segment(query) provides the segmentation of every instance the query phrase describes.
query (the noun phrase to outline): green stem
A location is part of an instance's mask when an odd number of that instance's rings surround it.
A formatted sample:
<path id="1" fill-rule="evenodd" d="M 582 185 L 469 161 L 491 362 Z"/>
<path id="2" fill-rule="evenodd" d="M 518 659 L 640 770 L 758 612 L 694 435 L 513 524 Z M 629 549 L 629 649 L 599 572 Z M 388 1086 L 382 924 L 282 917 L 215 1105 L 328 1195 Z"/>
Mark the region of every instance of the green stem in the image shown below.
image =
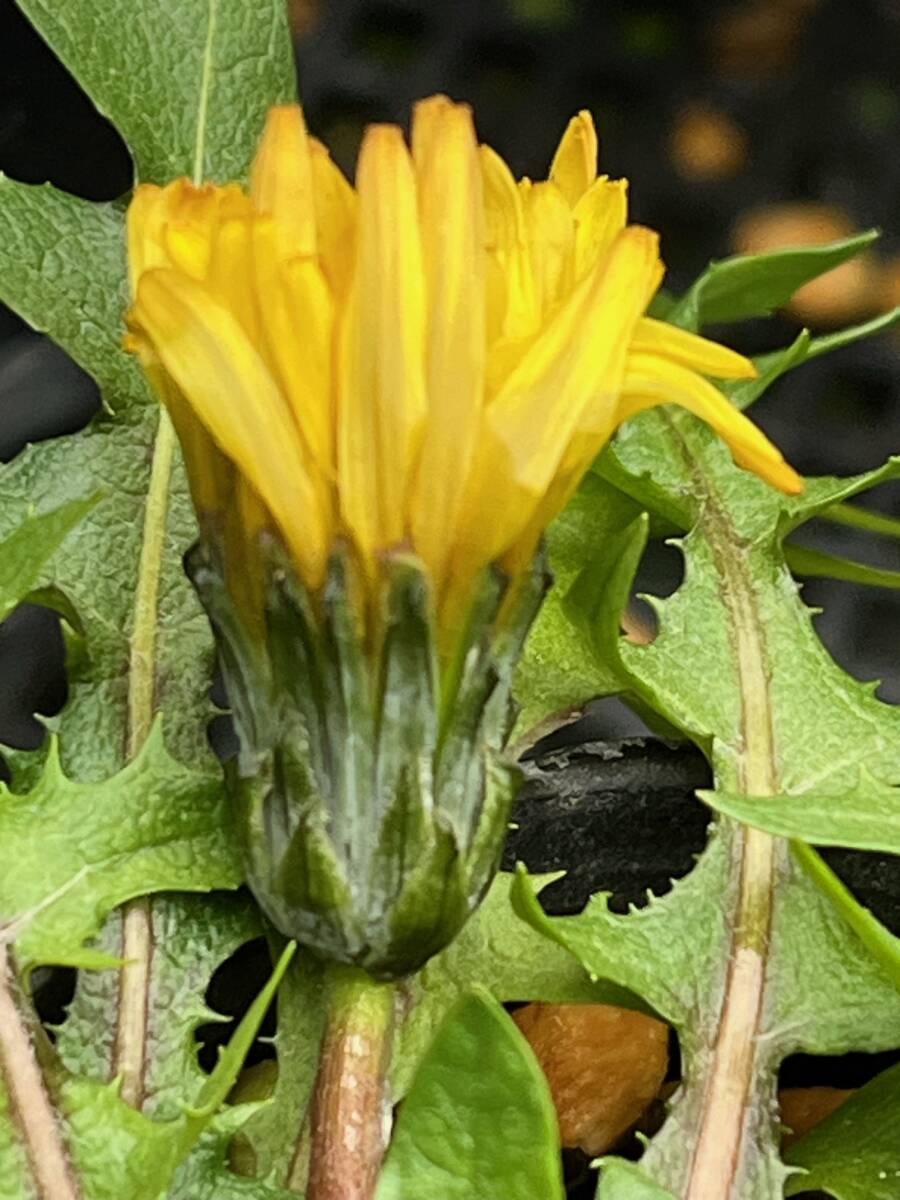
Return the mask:
<path id="1" fill-rule="evenodd" d="M 360 969 L 336 964 L 330 967 L 328 1011 L 312 1105 L 311 1128 L 312 1145 L 307 1200 L 372 1200 L 385 1148 L 389 1109 L 386 1081 L 394 1019 L 394 990 L 392 985 L 377 982 Z"/>
<path id="2" fill-rule="evenodd" d="M 165 409 L 160 407 L 144 520 L 142 544 L 137 581 L 129 667 L 127 761 L 132 761 L 139 753 L 152 727 L 155 705 L 158 602 L 169 499 L 169 490 L 176 446 L 175 430 Z M 134 1107 L 140 1108 L 143 1100 L 150 975 L 153 946 L 152 912 L 149 897 L 138 897 L 122 907 L 122 957 L 125 963 L 120 972 L 119 1011 L 114 1050 L 114 1073 L 121 1076 L 121 1097 Z"/>
<path id="3" fill-rule="evenodd" d="M 900 537 L 900 520 L 847 503 L 836 503 L 819 514 L 820 518 L 841 525 L 895 538 Z"/>

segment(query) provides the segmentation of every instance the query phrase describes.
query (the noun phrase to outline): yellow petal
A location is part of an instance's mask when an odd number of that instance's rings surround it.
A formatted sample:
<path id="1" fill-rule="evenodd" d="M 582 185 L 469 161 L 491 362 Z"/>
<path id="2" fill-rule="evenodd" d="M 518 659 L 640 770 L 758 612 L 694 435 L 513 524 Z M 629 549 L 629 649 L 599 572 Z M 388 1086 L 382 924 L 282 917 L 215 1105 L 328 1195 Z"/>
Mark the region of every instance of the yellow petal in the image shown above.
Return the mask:
<path id="1" fill-rule="evenodd" d="M 194 506 L 202 530 L 211 519 L 215 527 L 215 537 L 222 540 L 225 582 L 245 621 L 253 627 L 259 622 L 264 584 L 259 567 L 259 552 L 255 542 L 256 535 L 271 522 L 260 499 L 241 476 L 233 463 L 224 455 L 167 372 L 158 364 L 147 373 L 171 415 L 182 451 Z"/>
<path id="2" fill-rule="evenodd" d="M 578 280 L 588 271 L 592 269 L 600 258 L 607 253 L 618 235 L 627 223 L 627 182 L 623 180 L 610 181 L 604 176 L 594 182 L 577 203 L 573 213 L 575 224 L 575 275 Z"/>
<path id="3" fill-rule="evenodd" d="M 544 532 L 558 514 L 562 512 L 577 490 L 586 472 L 596 457 L 596 452 L 592 451 L 581 458 L 577 455 L 573 455 L 571 446 L 566 458 L 572 457 L 575 464 L 571 469 L 562 469 L 533 511 L 528 524 L 516 537 L 509 548 L 500 558 L 500 566 L 514 578 L 526 569 L 533 559 Z"/>
<path id="4" fill-rule="evenodd" d="M 501 336 L 516 339 L 530 335 L 539 327 L 539 312 L 535 297 L 521 196 L 511 172 L 500 156 L 489 147 L 482 145 L 479 149 L 485 205 L 487 259 L 487 335 L 490 342 Z"/>
<path id="5" fill-rule="evenodd" d="M 627 217 L 627 185 L 625 181 L 611 182 L 604 177 L 595 181 L 579 202 L 572 214 L 575 228 L 574 270 L 571 259 L 570 224 L 559 225 L 557 266 L 564 268 L 563 283 L 571 285 L 595 269 L 599 260 L 607 253 L 618 235 L 624 229 Z M 497 331 L 489 339 L 487 390 L 489 396 L 495 395 L 513 368 L 524 356 L 530 344 L 541 335 L 542 327 L 538 322 L 538 305 L 533 299 L 529 311 L 535 315 L 520 324 L 530 330 L 525 336 L 498 336 Z M 517 197 L 523 207 L 534 202 L 531 197 L 536 187 L 528 181 L 522 181 Z M 545 289 L 552 294 L 554 286 L 552 281 L 547 285 L 549 271 L 545 266 L 543 276 Z M 563 220 L 556 204 L 554 215 L 559 222 Z M 541 254 L 536 244 L 532 250 L 536 257 Z M 530 293 L 534 298 L 537 288 L 533 284 Z M 542 305 L 543 315 L 547 316 L 547 306 Z M 528 279 L 532 276 L 529 257 Z M 509 176 L 511 188 L 516 189 Z"/>
<path id="6" fill-rule="evenodd" d="M 153 184 L 141 184 L 136 188 L 127 213 L 128 264 L 132 297 L 136 291 L 138 281 L 143 272 L 169 264 L 168 251 L 165 244 L 165 229 L 178 205 L 185 188 L 190 186 L 186 180 L 177 180 L 163 188 Z"/>
<path id="7" fill-rule="evenodd" d="M 457 123 L 465 119 L 467 127 L 472 130 L 472 119 L 470 106 L 463 104 L 456 104 L 443 94 L 437 94 L 414 103 L 411 130 L 411 148 L 420 189 L 422 185 L 422 171 L 429 158 L 440 153 L 443 130 L 452 131 Z"/>
<path id="8" fill-rule="evenodd" d="M 553 181 L 531 185 L 523 191 L 523 205 L 536 301 L 541 314 L 545 316 L 571 287 L 574 281 L 574 228 L 571 211 L 560 190 Z"/>
<path id="9" fill-rule="evenodd" d="M 754 378 L 757 374 L 754 364 L 746 357 L 726 347 L 698 335 L 649 317 L 644 317 L 638 323 L 631 345 L 633 352 L 656 354 L 703 374 L 726 379 Z"/>
<path id="10" fill-rule="evenodd" d="M 542 331 L 539 329 L 527 337 L 513 338 L 498 338 L 489 344 L 487 358 L 485 402 L 488 406 L 502 388 L 507 378 L 523 359 L 531 346 L 540 338 Z"/>
<path id="11" fill-rule="evenodd" d="M 133 315 L 157 350 L 160 361 L 203 425 L 256 491 L 282 531 L 310 587 L 318 586 L 323 576 L 330 531 L 317 507 L 315 491 L 307 474 L 302 445 L 283 400 L 265 366 L 233 314 L 213 302 L 201 284 L 167 269 L 146 273 L 141 280 Z"/>
<path id="12" fill-rule="evenodd" d="M 295 421 L 310 457 L 326 481 L 334 478 L 334 444 L 332 378 L 332 341 L 334 322 L 334 307 L 331 295 L 318 263 L 311 258 L 297 258 L 285 261 L 280 255 L 277 230 L 271 221 L 258 218 L 253 227 L 253 278 L 259 305 L 266 312 L 261 332 L 265 356 L 280 384 L 280 390 L 288 399 Z"/>
<path id="13" fill-rule="evenodd" d="M 334 294 L 339 297 L 345 296 L 349 287 L 355 253 L 357 210 L 357 195 L 333 161 L 324 145 L 315 138 L 309 138 L 314 189 L 317 241 L 321 266 Z"/>
<path id="14" fill-rule="evenodd" d="M 369 560 L 376 550 L 393 545 L 405 538 L 407 487 L 425 416 L 425 296 L 415 182 L 411 161 L 399 128 L 375 125 L 369 129 L 362 144 L 358 168 L 359 222 L 356 266 L 341 343 L 339 376 L 338 471 L 343 518 Z"/>
<path id="15" fill-rule="evenodd" d="M 803 481 L 784 460 L 782 455 L 753 423 L 729 403 L 713 384 L 684 366 L 653 354 L 635 353 L 629 356 L 619 416 L 620 421 L 637 411 L 671 402 L 684 407 L 706 422 L 726 441 L 736 462 L 787 494 L 798 494 L 803 491 Z"/>
<path id="16" fill-rule="evenodd" d="M 590 408 L 590 427 L 613 429 L 630 334 L 645 305 L 649 286 L 659 279 L 658 237 L 637 225 L 623 232 L 603 266 L 582 282 L 525 355 L 486 412 L 472 482 L 468 490 L 454 557 L 454 572 L 460 582 L 509 551 L 534 523 L 535 515 L 561 469 L 572 439 L 580 434 Z"/>
<path id="17" fill-rule="evenodd" d="M 220 222 L 233 219 L 248 219 L 252 212 L 250 202 L 237 185 L 197 187 L 183 180 L 183 189 L 172 197 L 163 231 L 164 242 L 170 263 L 199 281 L 205 279 L 208 273 L 213 242 Z"/>
<path id="18" fill-rule="evenodd" d="M 635 325 L 646 305 L 648 290 L 659 281 L 658 235 L 640 226 L 631 226 L 620 235 L 607 260 L 578 287 L 514 371 L 488 410 L 488 422 L 509 449 L 516 478 L 537 495 L 547 488 L 574 433 L 582 427 L 586 416 L 594 412 L 593 424 L 608 410 L 614 413 L 626 364 L 628 344 Z"/>
<path id="19" fill-rule="evenodd" d="M 182 449 L 194 506 L 201 521 L 208 516 L 221 514 L 233 486 L 234 467 L 223 456 L 181 392 L 159 362 L 154 352 L 154 364 L 143 364 L 152 384 L 169 411 Z"/>
<path id="20" fill-rule="evenodd" d="M 313 177 L 309 142 L 301 108 L 297 105 L 282 105 L 269 109 L 263 136 L 253 164 L 251 178 L 251 195 L 256 212 L 273 216 L 278 227 L 281 249 L 283 254 L 312 255 L 316 250 L 316 219 L 313 194 Z"/>
<path id="21" fill-rule="evenodd" d="M 200 282 L 204 279 L 208 270 L 213 228 L 195 224 L 173 223 L 165 227 L 164 242 L 168 257 L 168 262 L 156 262 L 156 266 L 171 265 Z"/>
<path id="22" fill-rule="evenodd" d="M 186 179 L 178 179 L 163 188 L 152 185 L 140 185 L 128 210 L 127 225 L 129 268 L 132 295 L 136 294 L 139 279 L 145 271 L 173 266 L 196 279 L 203 279 L 207 274 L 213 240 L 220 220 L 250 215 L 250 202 L 237 185 L 196 187 Z M 139 330 L 133 347 L 141 353 Z"/>
<path id="23" fill-rule="evenodd" d="M 587 110 L 583 110 L 571 119 L 561 140 L 552 163 L 549 177 L 559 188 L 570 207 L 574 207 L 596 178 L 598 147 L 597 137 L 592 116 Z"/>
<path id="24" fill-rule="evenodd" d="M 411 138 L 417 180 L 427 304 L 426 377 L 429 408 L 411 501 L 411 523 L 415 546 L 437 578 L 441 575 L 449 546 L 447 531 L 456 521 L 480 425 L 485 365 L 485 236 L 481 173 L 471 112 L 467 106 L 451 104 L 445 97 L 435 97 L 416 106 Z"/>
<path id="25" fill-rule="evenodd" d="M 253 222 L 249 219 L 229 219 L 215 223 L 211 241 L 209 263 L 204 281 L 207 292 L 214 302 L 227 309 L 239 322 L 248 338 L 254 345 L 259 341 L 262 315 L 253 288 L 253 247 L 252 238 Z"/>
<path id="26" fill-rule="evenodd" d="M 254 630 L 260 626 L 265 584 L 260 567 L 260 551 L 256 535 L 272 524 L 271 519 L 258 495 L 240 473 L 234 463 L 225 456 L 170 376 L 159 367 L 153 380 L 172 417 L 183 453 L 193 502 L 202 530 L 211 522 L 217 544 L 221 542 L 225 583 L 245 622 Z"/>

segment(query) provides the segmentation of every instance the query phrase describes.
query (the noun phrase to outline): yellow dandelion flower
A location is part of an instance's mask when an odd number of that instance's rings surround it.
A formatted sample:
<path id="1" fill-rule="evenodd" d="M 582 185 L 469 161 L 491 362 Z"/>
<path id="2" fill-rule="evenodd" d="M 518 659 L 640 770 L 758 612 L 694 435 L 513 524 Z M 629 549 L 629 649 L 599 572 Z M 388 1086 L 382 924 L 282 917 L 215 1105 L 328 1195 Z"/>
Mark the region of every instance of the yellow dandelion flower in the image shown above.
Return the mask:
<path id="1" fill-rule="evenodd" d="M 721 432 L 739 462 L 787 492 L 801 482 L 766 439 L 707 379 L 752 377 L 753 365 L 733 351 L 645 316 L 663 273 L 655 233 L 627 223 L 625 184 L 596 174 L 597 136 L 586 112 L 571 121 L 544 182 L 517 181 L 496 153 L 477 144 L 469 108 L 437 96 L 416 106 L 409 149 L 399 129 L 377 125 L 364 135 L 354 190 L 307 131 L 298 106 L 272 109 L 246 192 L 237 186 L 140 186 L 128 213 L 132 300 L 128 338 L 172 414 L 180 438 L 202 534 L 190 568 L 217 635 L 241 748 L 228 777 L 249 885 L 276 927 L 323 955 L 391 979 L 411 972 L 448 943 L 478 903 L 496 870 L 519 774 L 502 755 L 512 716 L 510 689 L 515 662 L 546 585 L 539 538 L 619 424 L 634 412 L 674 400 Z"/>
<path id="2" fill-rule="evenodd" d="M 374 126 L 364 136 L 354 191 L 306 128 L 299 106 L 272 109 L 254 166 L 248 195 L 233 185 L 196 187 L 185 181 L 139 187 L 127 217 L 132 284 L 131 338 L 168 402 L 180 434 L 200 517 L 233 511 L 232 558 L 253 553 L 235 544 L 270 523 L 281 533 L 308 588 L 321 587 L 330 549 L 338 537 L 350 539 L 372 574 L 383 551 L 406 546 L 425 562 L 439 609 L 449 612 L 488 563 L 517 568 L 530 559 L 542 530 L 565 503 L 589 465 L 620 423 L 639 409 L 674 401 L 705 419 L 730 445 L 737 461 L 784 491 L 798 492 L 800 481 L 772 444 L 706 379 L 751 377 L 752 364 L 730 349 L 644 316 L 663 274 L 656 233 L 627 223 L 626 184 L 596 175 L 597 140 L 590 114 L 583 112 L 570 121 L 545 182 L 516 181 L 499 155 L 477 143 L 469 108 L 438 95 L 416 105 L 409 150 L 398 127 Z"/>

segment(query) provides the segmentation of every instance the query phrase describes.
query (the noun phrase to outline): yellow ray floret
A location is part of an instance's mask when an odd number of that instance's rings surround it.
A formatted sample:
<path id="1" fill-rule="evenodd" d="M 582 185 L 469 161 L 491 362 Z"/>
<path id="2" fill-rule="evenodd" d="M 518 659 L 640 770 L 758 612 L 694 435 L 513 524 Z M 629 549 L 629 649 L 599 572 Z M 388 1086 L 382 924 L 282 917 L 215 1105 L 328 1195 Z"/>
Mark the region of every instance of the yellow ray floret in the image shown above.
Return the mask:
<path id="1" fill-rule="evenodd" d="M 787 493 L 802 489 L 798 477 L 764 436 L 707 380 L 752 377 L 752 363 L 732 350 L 644 315 L 663 275 L 656 234 L 627 222 L 626 184 L 596 176 L 597 139 L 589 113 L 572 118 L 545 181 L 516 181 L 501 158 L 477 143 L 469 109 L 438 95 L 415 106 L 410 151 L 397 127 L 375 126 L 363 137 L 355 190 L 308 134 L 298 106 L 273 108 L 253 168 L 249 195 L 235 185 L 195 187 L 185 180 L 139 187 L 127 216 L 132 297 L 129 339 L 170 408 L 181 438 L 199 517 L 251 539 L 267 524 L 283 538 L 308 588 L 321 587 L 330 550 L 338 538 L 350 539 L 372 577 L 381 554 L 401 545 L 416 551 L 429 570 L 439 611 L 449 619 L 473 579 L 492 561 L 515 571 L 528 561 L 538 538 L 619 424 L 635 411 L 668 402 L 682 405 L 710 424 L 728 442 L 736 461 Z"/>

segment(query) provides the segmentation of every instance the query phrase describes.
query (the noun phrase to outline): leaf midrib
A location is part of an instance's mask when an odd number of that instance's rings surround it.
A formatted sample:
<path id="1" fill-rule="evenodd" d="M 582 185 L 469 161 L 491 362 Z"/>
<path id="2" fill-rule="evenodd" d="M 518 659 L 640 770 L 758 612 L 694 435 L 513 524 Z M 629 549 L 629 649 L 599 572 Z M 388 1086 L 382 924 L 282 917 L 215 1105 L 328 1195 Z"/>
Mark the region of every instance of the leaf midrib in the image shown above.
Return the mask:
<path id="1" fill-rule="evenodd" d="M 738 899 L 730 920 L 731 944 L 724 989 L 688 1173 L 685 1200 L 720 1200 L 738 1196 L 748 1150 L 746 1113 L 752 1097 L 764 1004 L 777 863 L 787 844 L 752 827 L 737 826 L 734 837 L 740 853 Z M 671 416 L 660 412 L 705 504 L 697 526 L 708 545 L 716 567 L 721 601 L 729 616 L 728 624 L 740 699 L 740 745 L 736 748 L 738 789 L 748 795 L 775 795 L 780 789 L 769 678 L 767 638 L 745 556 L 734 551 L 740 539 L 714 485 Z"/>

